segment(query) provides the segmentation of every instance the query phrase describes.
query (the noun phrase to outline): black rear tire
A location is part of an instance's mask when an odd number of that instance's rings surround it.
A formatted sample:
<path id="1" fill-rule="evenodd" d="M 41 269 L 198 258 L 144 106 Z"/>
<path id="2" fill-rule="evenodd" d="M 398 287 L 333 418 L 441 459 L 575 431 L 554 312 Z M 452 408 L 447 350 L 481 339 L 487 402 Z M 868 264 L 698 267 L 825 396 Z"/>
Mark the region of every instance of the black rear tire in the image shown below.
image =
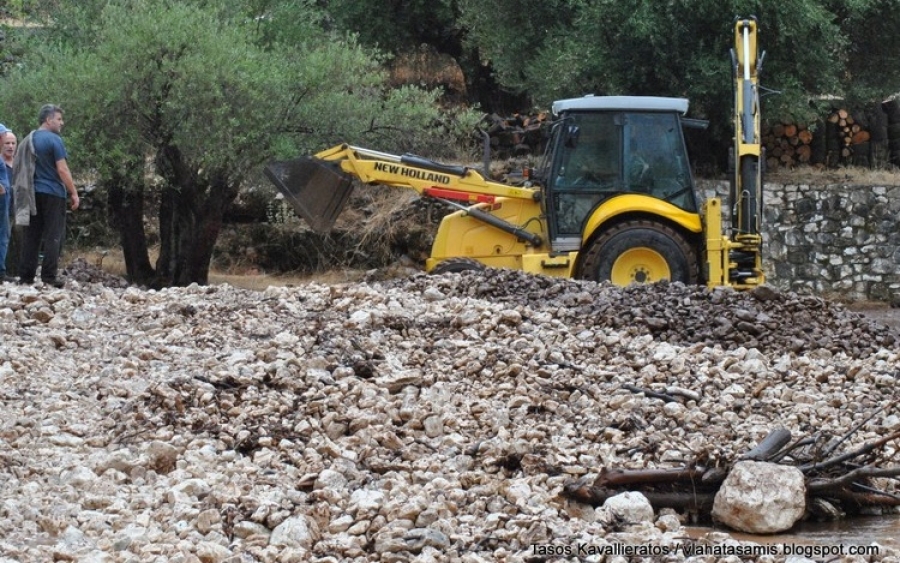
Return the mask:
<path id="1" fill-rule="evenodd" d="M 681 234 L 670 226 L 646 220 L 631 220 L 614 225 L 598 236 L 582 251 L 584 255 L 579 270 L 579 277 L 596 281 L 609 281 L 622 286 L 632 283 L 651 283 L 666 279 L 691 284 L 697 283 L 699 275 L 697 252 Z"/>
<path id="2" fill-rule="evenodd" d="M 484 270 L 486 266 L 476 260 L 468 258 L 449 258 L 437 264 L 429 273 L 436 275 L 448 273 L 458 273 L 466 271 L 479 271 Z"/>

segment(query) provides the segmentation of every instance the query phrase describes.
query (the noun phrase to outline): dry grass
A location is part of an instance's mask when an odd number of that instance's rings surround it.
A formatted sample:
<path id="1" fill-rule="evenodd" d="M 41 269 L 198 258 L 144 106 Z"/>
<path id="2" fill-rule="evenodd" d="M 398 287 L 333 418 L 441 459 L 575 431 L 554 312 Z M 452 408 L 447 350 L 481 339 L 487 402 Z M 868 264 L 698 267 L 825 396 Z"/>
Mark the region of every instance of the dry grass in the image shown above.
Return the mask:
<path id="1" fill-rule="evenodd" d="M 341 269 L 304 276 L 286 274 L 282 275 L 272 275 L 252 270 L 242 273 L 222 272 L 211 270 L 209 274 L 209 284 L 228 284 L 239 288 L 262 291 L 271 286 L 282 287 L 298 286 L 310 283 L 318 283 L 330 285 L 359 282 L 365 278 L 366 272 L 361 270 Z M 65 261 L 67 263 L 80 258 L 110 274 L 123 277 L 127 273 L 121 249 L 100 249 L 88 251 L 80 250 L 67 253 Z M 155 252 L 151 252 L 151 261 L 156 259 Z"/>
<path id="2" fill-rule="evenodd" d="M 358 246 L 363 247 L 374 244 L 379 247 L 379 243 L 388 244 L 394 229 L 403 226 L 395 224 L 394 220 L 400 212 L 409 207 L 414 200 L 419 197 L 413 190 L 387 187 L 367 187 L 367 194 L 370 198 L 370 202 L 366 207 L 365 212 L 367 216 L 363 221 L 360 216 L 347 213 L 350 209 L 345 210 L 342 220 L 343 224 L 356 224 L 360 229 L 360 233 Z"/>
<path id="3" fill-rule="evenodd" d="M 894 169 L 872 169 L 861 167 L 847 167 L 836 169 L 819 169 L 812 167 L 799 167 L 792 170 L 782 170 L 766 173 L 766 181 L 771 182 L 789 184 L 809 184 L 814 185 L 845 184 L 879 186 L 889 186 L 900 185 L 900 170 Z"/>

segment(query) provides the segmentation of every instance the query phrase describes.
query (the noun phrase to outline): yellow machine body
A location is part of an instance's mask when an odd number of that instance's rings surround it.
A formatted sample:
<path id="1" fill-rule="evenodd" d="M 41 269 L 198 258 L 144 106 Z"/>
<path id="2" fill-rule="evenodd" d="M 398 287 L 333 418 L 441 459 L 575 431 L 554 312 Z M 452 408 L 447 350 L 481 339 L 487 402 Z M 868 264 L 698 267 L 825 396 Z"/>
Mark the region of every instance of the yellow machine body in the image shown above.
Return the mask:
<path id="1" fill-rule="evenodd" d="M 560 252 L 553 253 L 546 243 L 536 247 L 511 234 L 498 233 L 495 229 L 472 217 L 463 209 L 444 217 L 433 242 L 431 257 L 426 262 L 426 272 L 446 260 L 459 257 L 472 258 L 490 267 L 518 269 L 531 273 L 559 277 L 577 277 L 578 251 Z M 655 215 L 666 219 L 693 233 L 702 233 L 703 225 L 699 214 L 686 212 L 655 198 L 633 194 L 617 196 L 603 204 L 592 213 L 583 232 L 582 245 L 590 240 L 611 221 L 629 215 Z M 544 214 L 540 204 L 534 201 L 503 199 L 493 205 L 481 204 L 480 207 L 512 223 L 523 225 L 546 241 L 548 231 Z"/>

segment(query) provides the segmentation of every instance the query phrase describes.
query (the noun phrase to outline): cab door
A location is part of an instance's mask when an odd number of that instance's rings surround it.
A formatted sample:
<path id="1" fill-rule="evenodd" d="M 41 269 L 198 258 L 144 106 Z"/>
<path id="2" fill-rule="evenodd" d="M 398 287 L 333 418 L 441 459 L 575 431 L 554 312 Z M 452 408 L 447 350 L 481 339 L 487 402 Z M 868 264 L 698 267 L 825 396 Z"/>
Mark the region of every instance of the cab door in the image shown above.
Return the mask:
<path id="1" fill-rule="evenodd" d="M 553 157 L 553 165 L 549 175 L 546 201 L 552 250 L 559 252 L 578 250 L 581 244 L 584 223 L 594 208 L 606 199 L 623 191 L 621 136 L 621 118 L 616 112 L 585 112 L 567 115 L 559 133 Z"/>

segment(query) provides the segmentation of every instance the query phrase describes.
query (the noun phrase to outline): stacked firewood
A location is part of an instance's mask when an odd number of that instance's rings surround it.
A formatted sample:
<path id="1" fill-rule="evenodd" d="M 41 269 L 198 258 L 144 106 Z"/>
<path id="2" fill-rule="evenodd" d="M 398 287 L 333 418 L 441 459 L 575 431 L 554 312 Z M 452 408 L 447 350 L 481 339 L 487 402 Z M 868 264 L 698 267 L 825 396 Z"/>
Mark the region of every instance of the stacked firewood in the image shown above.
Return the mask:
<path id="1" fill-rule="evenodd" d="M 773 170 L 783 166 L 791 168 L 798 164 L 807 164 L 811 162 L 813 134 L 806 125 L 787 122 L 775 123 L 764 135 L 762 140 L 766 151 L 767 168 Z"/>
<path id="2" fill-rule="evenodd" d="M 502 159 L 530 154 L 541 154 L 549 131 L 550 115 L 546 111 L 532 114 L 517 114 L 507 117 L 502 117 L 496 114 L 492 114 L 485 117 L 484 131 L 490 136 L 490 143 L 495 158 Z"/>
<path id="3" fill-rule="evenodd" d="M 826 142 L 829 146 L 829 159 L 837 164 L 853 164 L 855 154 L 863 155 L 868 153 L 870 147 L 869 142 L 872 135 L 845 109 L 837 109 L 826 118 Z"/>
<path id="4" fill-rule="evenodd" d="M 835 168 L 849 165 L 871 167 L 880 167 L 887 164 L 885 152 L 888 135 L 886 120 L 890 118 L 889 106 L 870 105 L 854 111 L 841 107 L 833 107 L 824 119 L 808 124 L 785 121 L 776 123 L 764 130 L 762 142 L 766 152 L 766 163 L 769 170 L 807 165 L 819 168 Z M 900 103 L 896 107 L 897 162 L 900 165 Z"/>

